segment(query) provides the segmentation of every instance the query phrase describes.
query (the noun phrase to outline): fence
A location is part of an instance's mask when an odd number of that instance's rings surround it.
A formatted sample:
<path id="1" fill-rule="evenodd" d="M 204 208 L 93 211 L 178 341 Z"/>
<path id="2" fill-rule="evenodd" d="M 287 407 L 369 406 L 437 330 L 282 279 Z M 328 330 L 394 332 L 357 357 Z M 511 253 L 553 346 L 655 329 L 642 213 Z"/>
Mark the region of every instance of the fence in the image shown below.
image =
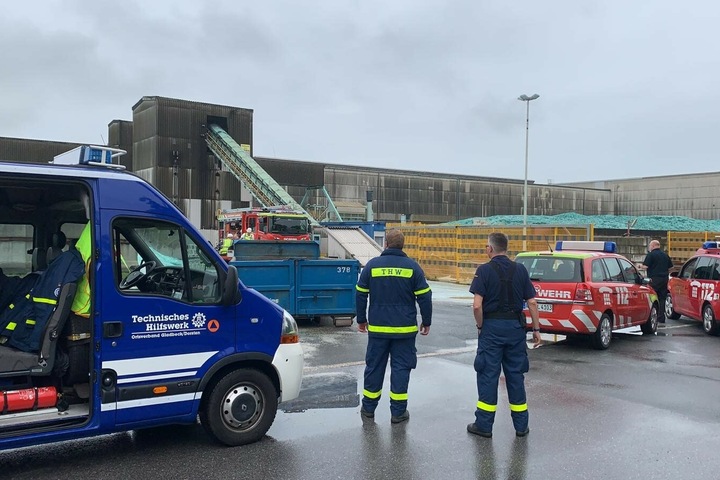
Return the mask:
<path id="1" fill-rule="evenodd" d="M 508 255 L 513 259 L 518 252 L 546 250 L 553 248 L 557 240 L 595 240 L 593 225 L 579 226 L 542 226 L 514 227 L 480 225 L 460 226 L 392 224 L 388 223 L 387 228 L 397 228 L 405 234 L 405 252 L 420 264 L 428 279 L 469 284 L 472 279 L 477 266 L 488 261 L 485 252 L 488 234 L 499 230 L 508 235 L 509 240 Z M 677 268 L 690 258 L 705 241 L 720 240 L 720 232 L 687 232 L 667 231 L 666 250 Z M 597 239 L 617 242 L 618 252 L 636 262 L 642 262 L 646 253 L 647 243 L 652 237 L 664 240 L 664 236 L 650 237 L 605 236 Z"/>
<path id="2" fill-rule="evenodd" d="M 667 248 L 668 254 L 676 265 L 684 263 L 688 259 L 700 248 L 705 241 L 709 241 L 720 240 L 720 233 L 714 232 L 668 232 L 667 239 Z"/>
<path id="3" fill-rule="evenodd" d="M 405 252 L 419 263 L 429 279 L 465 283 L 470 283 L 478 265 L 488 261 L 485 251 L 488 235 L 493 232 L 501 231 L 507 235 L 509 240 L 508 255 L 512 258 L 521 251 L 553 249 L 557 240 L 593 240 L 593 225 L 579 226 L 550 226 L 504 227 L 480 225 L 476 226 L 413 226 L 388 224 L 386 228 L 396 228 L 402 231 L 405 237 Z"/>

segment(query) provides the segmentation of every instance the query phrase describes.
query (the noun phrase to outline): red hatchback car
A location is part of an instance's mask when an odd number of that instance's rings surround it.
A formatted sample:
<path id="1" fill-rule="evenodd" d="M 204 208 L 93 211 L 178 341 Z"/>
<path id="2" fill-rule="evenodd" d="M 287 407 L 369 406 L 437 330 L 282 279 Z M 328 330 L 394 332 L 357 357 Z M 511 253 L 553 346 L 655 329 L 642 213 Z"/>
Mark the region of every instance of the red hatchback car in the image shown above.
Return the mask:
<path id="1" fill-rule="evenodd" d="M 668 295 L 665 306 L 666 318 L 678 319 L 682 314 L 692 319 L 702 321 L 703 330 L 708 334 L 713 335 L 720 333 L 720 324 L 718 320 L 720 316 L 720 242 L 711 241 L 704 244 L 683 266 L 680 271 L 671 273 L 668 285 Z"/>
<path id="2" fill-rule="evenodd" d="M 639 325 L 643 333 L 654 334 L 657 329 L 657 295 L 638 272 L 635 266 L 626 258 L 616 253 L 615 242 L 591 241 L 559 241 L 554 251 L 518 253 L 515 260 L 526 267 L 536 291 L 536 297 L 540 318 L 540 330 L 544 333 L 554 333 L 573 336 L 580 335 L 591 336 L 594 348 L 605 349 L 610 345 L 613 330 Z M 525 313 L 529 328 L 531 322 L 527 308 Z"/>

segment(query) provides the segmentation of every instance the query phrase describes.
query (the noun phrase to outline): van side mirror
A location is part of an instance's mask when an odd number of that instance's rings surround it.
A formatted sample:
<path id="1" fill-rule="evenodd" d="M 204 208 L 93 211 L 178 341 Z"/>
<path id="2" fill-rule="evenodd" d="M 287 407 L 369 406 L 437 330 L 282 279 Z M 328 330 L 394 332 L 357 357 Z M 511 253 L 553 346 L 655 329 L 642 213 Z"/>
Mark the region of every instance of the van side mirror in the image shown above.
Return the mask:
<path id="1" fill-rule="evenodd" d="M 639 283 L 646 286 L 651 284 L 651 279 L 648 277 L 643 277 L 645 278 L 641 278 L 641 280 Z"/>
<path id="2" fill-rule="evenodd" d="M 222 306 L 231 306 L 237 304 L 242 298 L 239 290 L 238 283 L 239 278 L 236 266 L 230 265 L 227 272 L 223 286 L 223 290 L 221 300 Z"/>
<path id="3" fill-rule="evenodd" d="M 679 273 L 680 272 L 675 271 L 674 272 L 670 272 L 670 277 L 674 277 L 674 278 L 678 277 Z"/>

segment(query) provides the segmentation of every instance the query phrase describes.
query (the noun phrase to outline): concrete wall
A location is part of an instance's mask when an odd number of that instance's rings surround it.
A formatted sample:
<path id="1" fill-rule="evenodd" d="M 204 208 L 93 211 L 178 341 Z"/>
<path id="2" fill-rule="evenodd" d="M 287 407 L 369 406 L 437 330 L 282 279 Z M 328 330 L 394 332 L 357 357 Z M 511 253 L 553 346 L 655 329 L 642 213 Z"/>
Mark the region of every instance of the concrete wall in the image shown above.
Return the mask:
<path id="1" fill-rule="evenodd" d="M 376 220 L 399 221 L 403 214 L 407 221 L 428 223 L 452 221 L 471 217 L 501 215 L 522 215 L 523 203 L 523 182 L 510 179 L 496 179 L 425 172 L 413 172 L 357 167 L 325 165 L 325 185 L 333 201 L 340 201 L 364 203 L 366 190 L 373 190 L 373 209 Z M 584 214 L 611 214 L 613 209 L 609 190 L 551 185 L 532 184 L 528 184 L 528 214 L 552 215 L 571 211 Z"/>
<path id="2" fill-rule="evenodd" d="M 712 220 L 720 218 L 720 200 L 718 196 L 718 185 L 720 185 L 720 171 L 711 173 L 637 178 L 567 184 L 578 187 L 588 187 L 606 189 L 612 192 L 611 198 L 617 215 L 643 216 L 648 215 L 677 215 L 706 220 Z"/>

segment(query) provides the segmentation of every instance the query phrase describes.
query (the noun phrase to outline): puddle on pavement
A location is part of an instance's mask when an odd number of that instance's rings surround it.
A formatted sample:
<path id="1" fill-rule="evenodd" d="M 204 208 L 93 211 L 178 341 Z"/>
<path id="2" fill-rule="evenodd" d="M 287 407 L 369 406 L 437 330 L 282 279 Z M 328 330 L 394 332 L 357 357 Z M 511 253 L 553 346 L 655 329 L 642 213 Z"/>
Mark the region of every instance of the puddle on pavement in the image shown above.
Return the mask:
<path id="1" fill-rule="evenodd" d="M 310 409 L 351 408 L 359 406 L 360 402 L 360 397 L 358 393 L 358 382 L 355 375 L 341 372 L 328 372 L 308 375 L 304 375 L 299 397 L 293 401 L 280 403 L 279 408 L 287 413 L 303 412 Z"/>

